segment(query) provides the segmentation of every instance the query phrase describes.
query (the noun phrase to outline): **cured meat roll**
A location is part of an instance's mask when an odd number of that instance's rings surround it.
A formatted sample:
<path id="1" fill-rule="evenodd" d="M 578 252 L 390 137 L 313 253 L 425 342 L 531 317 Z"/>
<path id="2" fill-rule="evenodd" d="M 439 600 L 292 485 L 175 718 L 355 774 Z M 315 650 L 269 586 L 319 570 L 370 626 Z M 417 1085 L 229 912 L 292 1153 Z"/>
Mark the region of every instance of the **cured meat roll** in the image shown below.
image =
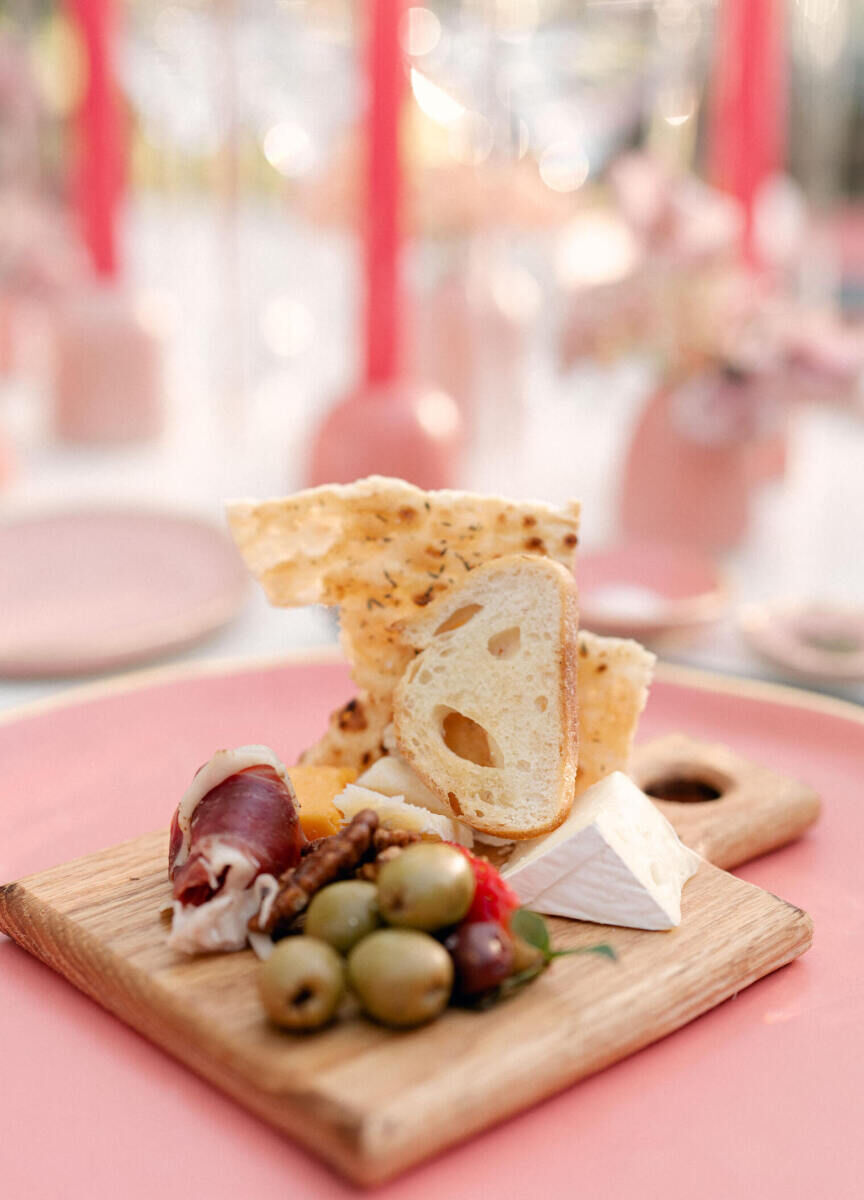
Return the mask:
<path id="1" fill-rule="evenodd" d="M 247 942 L 247 924 L 276 894 L 278 875 L 298 863 L 305 840 L 299 821 L 293 789 L 283 764 L 266 746 L 245 746 L 230 750 L 219 750 L 197 773 L 180 802 L 172 820 L 169 847 L 169 877 L 173 884 L 173 916 L 169 944 L 176 950 L 192 953 L 241 949 Z"/>

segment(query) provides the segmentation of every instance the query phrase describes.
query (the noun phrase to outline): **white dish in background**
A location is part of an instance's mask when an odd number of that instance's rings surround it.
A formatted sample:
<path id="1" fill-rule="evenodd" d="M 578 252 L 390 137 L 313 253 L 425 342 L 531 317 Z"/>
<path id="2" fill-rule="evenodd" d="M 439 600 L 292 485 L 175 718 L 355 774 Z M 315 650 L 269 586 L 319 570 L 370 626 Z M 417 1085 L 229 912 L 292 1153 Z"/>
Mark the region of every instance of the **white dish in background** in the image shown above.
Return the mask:
<path id="1" fill-rule="evenodd" d="M 743 606 L 737 616 L 739 628 L 750 646 L 763 657 L 802 679 L 810 680 L 857 681 L 864 680 L 864 609 L 809 602 L 786 602 L 771 604 L 755 604 Z"/>

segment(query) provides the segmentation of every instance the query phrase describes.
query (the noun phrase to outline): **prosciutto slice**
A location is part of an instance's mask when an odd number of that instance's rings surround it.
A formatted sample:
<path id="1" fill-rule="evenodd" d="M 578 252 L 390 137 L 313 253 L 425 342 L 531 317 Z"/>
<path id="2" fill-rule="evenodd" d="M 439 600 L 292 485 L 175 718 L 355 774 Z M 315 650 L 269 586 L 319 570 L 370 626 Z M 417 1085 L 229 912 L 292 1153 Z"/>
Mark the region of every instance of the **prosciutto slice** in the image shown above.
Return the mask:
<path id="1" fill-rule="evenodd" d="M 283 764 L 266 746 L 245 746 L 232 750 L 220 750 L 196 774 L 173 816 L 169 846 L 169 877 L 173 884 L 173 916 L 169 944 L 176 949 L 188 953 L 241 949 L 247 942 L 247 922 L 272 900 L 278 888 L 278 875 L 298 862 L 305 839 L 300 826 L 293 789 Z"/>

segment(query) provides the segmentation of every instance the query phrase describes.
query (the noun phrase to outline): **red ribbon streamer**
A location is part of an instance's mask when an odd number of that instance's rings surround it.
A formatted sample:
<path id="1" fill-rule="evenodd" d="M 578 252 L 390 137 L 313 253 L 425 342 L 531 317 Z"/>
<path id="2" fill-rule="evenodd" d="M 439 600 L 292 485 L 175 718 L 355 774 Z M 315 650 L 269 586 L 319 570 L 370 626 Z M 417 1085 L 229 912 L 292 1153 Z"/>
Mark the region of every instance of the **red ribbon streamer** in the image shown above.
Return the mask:
<path id="1" fill-rule="evenodd" d="M 402 187 L 399 146 L 399 121 L 403 98 L 405 79 L 400 43 L 400 25 L 404 7 L 403 0 L 370 0 L 368 13 L 370 21 L 367 62 L 369 89 L 367 121 L 367 170 L 365 244 L 366 293 L 366 380 L 373 385 L 391 381 L 398 374 L 401 345 L 401 295 L 399 262 L 401 241 L 400 212 Z"/>
<path id="2" fill-rule="evenodd" d="M 722 0 L 718 15 L 717 42 L 713 89 L 712 134 L 710 144 L 710 176 L 716 185 L 740 200 L 745 216 L 743 247 L 744 259 L 755 265 L 758 257 L 754 225 L 754 207 L 759 189 L 768 177 L 783 167 L 785 144 L 786 90 L 783 0 Z"/>
<path id="3" fill-rule="evenodd" d="M 69 15 L 80 36 L 84 53 L 85 82 L 78 113 L 73 165 L 71 175 L 71 192 L 83 239 L 89 252 L 94 271 L 103 278 L 115 278 L 118 272 L 117 225 L 124 180 L 123 159 L 123 133 L 120 103 L 113 74 L 112 53 L 116 38 L 116 11 L 113 0 L 66 0 Z"/>

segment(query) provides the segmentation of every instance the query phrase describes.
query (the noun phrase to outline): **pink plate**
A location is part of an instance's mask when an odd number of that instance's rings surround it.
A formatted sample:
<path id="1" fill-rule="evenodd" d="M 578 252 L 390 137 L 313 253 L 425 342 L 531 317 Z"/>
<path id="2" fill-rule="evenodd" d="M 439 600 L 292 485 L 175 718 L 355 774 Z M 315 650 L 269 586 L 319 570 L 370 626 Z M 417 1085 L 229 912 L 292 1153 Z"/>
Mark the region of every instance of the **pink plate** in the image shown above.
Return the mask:
<path id="1" fill-rule="evenodd" d="M 818 681 L 864 681 L 864 608 L 854 609 L 808 602 L 790 603 L 741 606 L 738 616 L 739 627 L 750 645 L 761 655 L 800 679 Z"/>
<path id="2" fill-rule="evenodd" d="M 826 800 L 823 821 L 802 842 L 748 866 L 740 874 L 810 911 L 816 923 L 815 947 L 804 959 L 770 976 L 672 1036 L 380 1189 L 391 1200 L 533 1199 L 748 1200 L 858 1200 L 864 1163 L 860 1126 L 864 1080 L 864 913 L 860 865 L 864 831 L 864 712 L 850 705 L 784 689 L 662 668 L 645 715 L 643 737 L 675 730 L 717 740 L 814 784 Z M 298 1200 L 356 1195 L 313 1160 L 153 1047 L 11 943 L 0 939 L 0 1194 L 22 1200 L 55 1200 L 59 1196 L 100 1200 L 237 1200 Z M 66 704 L 40 704 L 0 722 L 3 787 L 0 793 L 0 879 L 9 880 L 164 825 L 192 772 L 216 747 L 254 741 L 268 743 L 289 760 L 319 733 L 329 709 L 351 694 L 347 671 L 339 662 L 317 662 L 182 672 L 168 669 L 142 675 L 133 691 L 96 685 Z"/>
<path id="3" fill-rule="evenodd" d="M 24 677 L 69 675 L 113 669 L 175 650 L 220 628 L 236 614 L 245 594 L 246 576 L 238 555 L 227 536 L 214 526 L 186 516 L 130 508 L 47 513 L 12 519 L 0 524 L 0 675 Z"/>
<path id="4" fill-rule="evenodd" d="M 690 631 L 720 618 L 726 605 L 725 589 L 718 569 L 707 555 L 680 545 L 635 541 L 580 555 L 578 567 L 580 624 L 598 633 L 647 639 Z"/>

